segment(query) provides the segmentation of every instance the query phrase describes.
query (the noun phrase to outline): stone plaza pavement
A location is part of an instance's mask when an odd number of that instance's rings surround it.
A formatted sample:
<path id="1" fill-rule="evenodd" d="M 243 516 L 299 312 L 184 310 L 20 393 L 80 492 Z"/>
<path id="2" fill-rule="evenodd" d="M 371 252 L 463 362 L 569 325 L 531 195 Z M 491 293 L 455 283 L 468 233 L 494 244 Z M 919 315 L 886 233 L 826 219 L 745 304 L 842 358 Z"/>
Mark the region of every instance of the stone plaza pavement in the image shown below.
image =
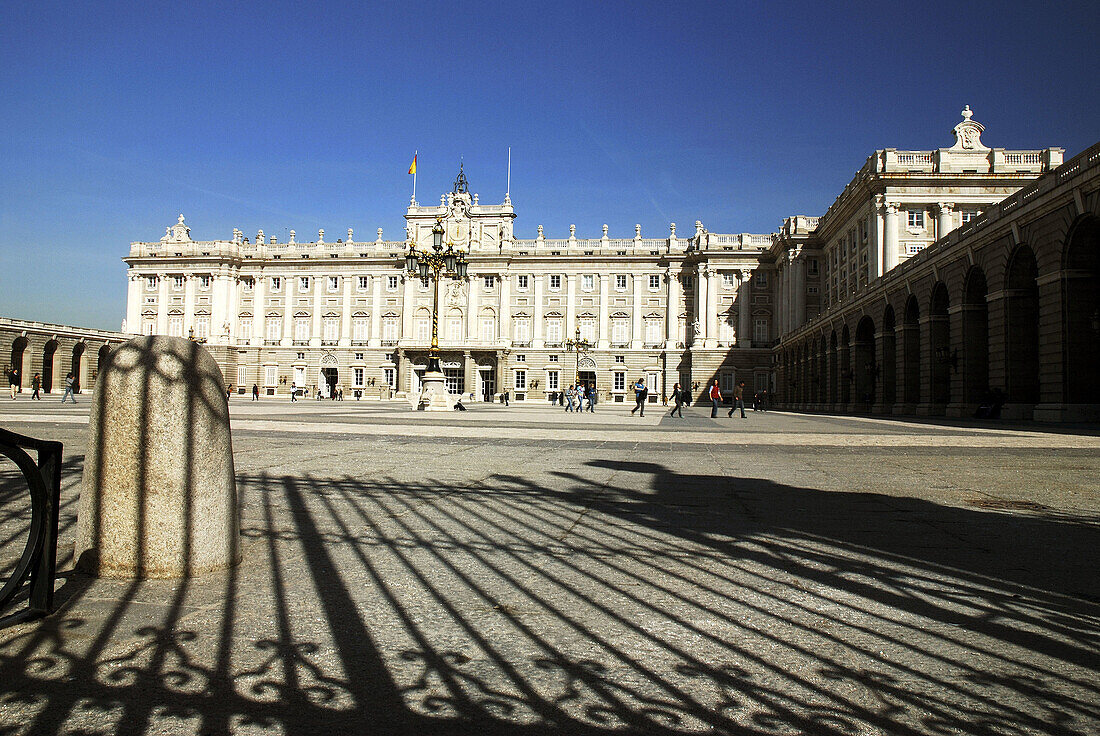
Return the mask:
<path id="1" fill-rule="evenodd" d="M 748 734 L 1100 734 L 1100 434 L 1095 429 L 752 413 L 747 419 L 709 418 L 709 407 L 688 407 L 681 421 L 649 407 L 644 419 L 628 415 L 629 405 L 602 405 L 595 414 L 571 415 L 543 404 L 475 405 L 466 413 L 424 415 L 399 404 L 232 400 L 233 443 L 242 509 L 243 562 L 227 573 L 174 581 L 96 581 L 71 570 L 89 396 L 77 405 L 0 400 L 0 427 L 65 443 L 58 612 L 43 621 L 0 629 L 0 734 L 314 734 L 573 734 L 702 732 Z M 19 553 L 29 516 L 11 463 L 0 464 L 0 578 L 7 575 Z"/>

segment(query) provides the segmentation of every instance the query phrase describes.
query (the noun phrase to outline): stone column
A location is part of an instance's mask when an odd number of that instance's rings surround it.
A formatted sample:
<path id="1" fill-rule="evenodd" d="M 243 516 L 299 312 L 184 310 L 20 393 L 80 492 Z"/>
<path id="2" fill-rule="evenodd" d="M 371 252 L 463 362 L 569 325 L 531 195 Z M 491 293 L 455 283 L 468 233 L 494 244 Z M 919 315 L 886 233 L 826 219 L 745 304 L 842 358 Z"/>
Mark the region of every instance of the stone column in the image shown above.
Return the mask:
<path id="1" fill-rule="evenodd" d="M 953 228 L 953 219 L 954 203 L 942 202 L 937 205 L 937 225 L 935 237 L 939 240 L 947 236 Z"/>
<path id="2" fill-rule="evenodd" d="M 696 265 L 695 280 L 696 284 L 694 304 L 693 325 L 698 325 L 698 334 L 693 334 L 692 341 L 693 347 L 702 348 L 707 334 L 707 321 L 706 317 L 707 303 L 707 287 L 704 264 L 700 263 Z"/>
<path id="3" fill-rule="evenodd" d="M 130 272 L 128 281 L 127 292 L 126 332 L 140 334 L 142 330 L 141 313 L 145 278 Z"/>
<path id="4" fill-rule="evenodd" d="M 297 292 L 297 276 L 284 277 L 284 302 L 283 325 L 281 344 L 285 346 L 291 345 L 293 338 L 293 325 L 294 299 Z"/>
<path id="5" fill-rule="evenodd" d="M 464 387 L 466 393 L 471 393 L 475 391 L 476 377 L 476 367 L 470 350 L 463 350 L 463 357 Z"/>
<path id="6" fill-rule="evenodd" d="M 794 261 L 794 318 L 791 328 L 793 330 L 799 328 L 806 320 L 805 313 L 806 291 L 806 264 L 804 258 L 800 257 Z"/>
<path id="7" fill-rule="evenodd" d="M 479 278 L 476 276 L 469 276 L 467 281 L 468 291 L 467 324 L 467 336 L 469 341 L 473 342 L 479 340 L 478 323 L 478 311 L 479 305 L 478 301 L 479 297 L 478 290 Z"/>
<path id="8" fill-rule="evenodd" d="M 576 315 L 576 274 L 567 274 L 566 309 L 566 326 L 564 338 L 571 339 L 575 336 L 575 332 L 577 328 Z"/>
<path id="9" fill-rule="evenodd" d="M 511 315 L 510 275 L 506 270 L 500 274 L 500 307 L 499 311 L 500 321 L 499 337 L 505 340 L 510 345 L 513 338 Z"/>
<path id="10" fill-rule="evenodd" d="M 341 275 L 343 290 L 342 308 L 340 324 L 339 344 L 343 346 L 350 346 L 352 335 L 351 325 L 352 305 L 352 286 L 355 276 Z"/>
<path id="11" fill-rule="evenodd" d="M 642 318 L 643 306 L 643 290 L 645 286 L 644 282 L 645 274 L 635 274 L 633 277 L 633 285 L 631 340 L 630 345 L 632 349 L 641 349 L 643 344 L 643 322 Z"/>
<path id="12" fill-rule="evenodd" d="M 322 327 L 322 313 L 324 310 L 322 295 L 323 290 L 327 291 L 327 284 L 324 282 L 325 276 L 310 275 L 310 284 L 313 294 L 311 327 L 309 343 L 312 346 L 319 346 L 323 338 Z"/>
<path id="13" fill-rule="evenodd" d="M 382 281 L 384 277 L 378 274 L 371 274 L 372 296 L 371 319 L 369 345 L 376 348 L 381 346 L 382 290 Z"/>
<path id="14" fill-rule="evenodd" d="M 883 272 L 883 249 L 882 240 L 883 224 L 882 195 L 877 195 L 870 207 L 870 216 L 868 220 L 868 279 L 869 283 L 882 276 Z"/>
<path id="15" fill-rule="evenodd" d="M 670 267 L 665 270 L 664 276 L 666 280 L 667 294 L 665 322 L 666 320 L 666 350 L 676 350 L 678 324 L 679 326 L 678 307 L 680 299 L 680 284 L 678 274 L 674 268 Z"/>
<path id="16" fill-rule="evenodd" d="M 543 321 L 544 297 L 544 279 L 543 274 L 538 273 L 528 276 L 533 282 L 533 301 L 532 320 L 533 348 L 540 349 L 544 347 L 545 333 Z"/>
<path id="17" fill-rule="evenodd" d="M 609 286 L 611 275 L 602 273 L 597 276 L 600 280 L 599 296 L 600 300 L 598 314 L 599 321 L 598 323 L 597 348 L 603 350 L 610 349 L 609 301 Z"/>
<path id="18" fill-rule="evenodd" d="M 745 348 L 752 348 L 751 288 L 750 284 L 751 270 L 746 269 L 738 271 L 739 281 L 737 293 L 739 305 L 738 347 Z"/>
<path id="19" fill-rule="evenodd" d="M 210 343 L 227 344 L 231 341 L 224 328 L 225 323 L 229 322 L 231 299 L 232 281 L 225 272 L 212 274 L 211 294 Z"/>
<path id="20" fill-rule="evenodd" d="M 193 274 L 186 274 L 184 284 L 184 300 L 183 337 L 189 336 L 189 329 L 194 327 L 195 301 L 195 278 Z"/>
<path id="21" fill-rule="evenodd" d="M 414 338 L 413 320 L 416 308 L 415 291 L 416 285 L 419 281 L 418 277 L 411 276 L 407 274 L 402 275 L 403 283 L 403 292 L 401 310 L 401 330 L 400 339 L 406 342 Z"/>
<path id="22" fill-rule="evenodd" d="M 162 335 L 167 334 L 168 320 L 168 313 L 171 307 L 170 302 L 168 281 L 170 280 L 166 274 L 162 273 L 158 275 L 158 309 L 156 333 Z"/>
<path id="23" fill-rule="evenodd" d="M 718 322 L 718 308 L 720 276 L 717 270 L 710 268 L 707 272 L 707 282 L 706 320 L 707 321 L 705 348 L 716 348 L 719 337 Z"/>
<path id="24" fill-rule="evenodd" d="M 253 288 L 253 330 L 251 344 L 255 346 L 262 346 L 266 337 L 266 280 L 261 271 L 254 277 Z"/>
<path id="25" fill-rule="evenodd" d="M 883 272 L 888 272 L 897 266 L 899 262 L 899 203 L 891 202 L 885 204 L 884 238 L 883 253 Z"/>

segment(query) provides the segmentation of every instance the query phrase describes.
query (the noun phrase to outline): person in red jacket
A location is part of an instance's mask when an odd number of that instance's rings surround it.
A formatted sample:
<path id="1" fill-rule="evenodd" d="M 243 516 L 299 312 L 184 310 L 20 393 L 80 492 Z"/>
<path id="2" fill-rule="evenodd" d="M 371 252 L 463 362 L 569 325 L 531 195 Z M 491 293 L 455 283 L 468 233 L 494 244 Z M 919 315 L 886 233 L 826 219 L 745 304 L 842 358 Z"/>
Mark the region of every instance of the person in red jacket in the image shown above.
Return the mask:
<path id="1" fill-rule="evenodd" d="M 719 383 L 718 379 L 715 379 L 710 389 L 709 394 L 712 401 L 712 411 L 711 418 L 717 418 L 717 413 L 719 404 L 722 400 L 722 395 L 719 387 Z"/>

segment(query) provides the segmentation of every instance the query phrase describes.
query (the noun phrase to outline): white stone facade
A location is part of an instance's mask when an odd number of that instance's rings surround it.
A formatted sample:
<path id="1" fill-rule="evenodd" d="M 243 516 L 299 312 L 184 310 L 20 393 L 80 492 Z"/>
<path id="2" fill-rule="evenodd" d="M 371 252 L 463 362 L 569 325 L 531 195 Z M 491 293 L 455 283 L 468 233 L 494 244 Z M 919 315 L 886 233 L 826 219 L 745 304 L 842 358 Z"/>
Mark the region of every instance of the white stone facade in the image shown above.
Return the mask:
<path id="1" fill-rule="evenodd" d="M 193 336 L 215 347 L 228 381 L 243 392 L 255 385 L 266 395 L 287 394 L 293 385 L 327 393 L 335 386 L 371 399 L 417 391 L 431 339 L 431 288 L 402 273 L 406 248 L 429 249 L 436 219 L 444 225 L 446 242 L 469 255 L 468 279 L 440 284 L 439 341 L 450 390 L 489 400 L 506 390 L 519 400 L 544 399 L 579 380 L 596 383 L 602 400 L 623 401 L 632 382 L 641 376 L 655 401 L 678 381 L 699 396 L 715 377 L 726 390 L 742 379 L 751 390 L 773 389 L 771 347 L 783 335 L 854 294 L 911 255 L 1062 162 L 1062 148 L 1015 152 L 984 147 L 981 128 L 967 108 L 955 129 L 956 145 L 935 151 L 877 150 L 822 217 L 789 217 L 777 234 L 715 234 L 696 221 L 694 231 L 679 237 L 674 222 L 665 237 L 645 238 L 637 225 L 631 238 L 610 238 L 606 224 L 599 238 L 578 238 L 572 225 L 567 238 L 546 238 L 541 224 L 536 239 L 514 238 L 515 210 L 507 194 L 501 204 L 481 204 L 461 175 L 436 206 L 411 202 L 405 214 L 406 231 L 400 240 L 357 240 L 352 229 L 332 243 L 321 229 L 316 240 L 300 243 L 294 230 L 284 244 L 260 231 L 251 239 L 235 228 L 229 240 L 194 240 L 182 214 L 159 241 L 131 243 L 126 332 Z M 593 346 L 579 357 L 568 345 L 577 334 Z"/>

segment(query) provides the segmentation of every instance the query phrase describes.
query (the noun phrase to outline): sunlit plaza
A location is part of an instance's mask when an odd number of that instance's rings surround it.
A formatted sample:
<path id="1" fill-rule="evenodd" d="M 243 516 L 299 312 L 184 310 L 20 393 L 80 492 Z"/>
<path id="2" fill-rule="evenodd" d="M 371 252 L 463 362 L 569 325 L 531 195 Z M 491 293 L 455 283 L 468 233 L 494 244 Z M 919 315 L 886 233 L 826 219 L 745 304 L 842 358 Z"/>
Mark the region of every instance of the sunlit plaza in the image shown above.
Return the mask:
<path id="1" fill-rule="evenodd" d="M 399 403 L 231 399 L 230 406 L 242 536 L 241 564 L 226 572 L 166 581 L 98 579 L 72 571 L 76 503 L 87 437 L 88 403 L 0 402 L 0 424 L 15 431 L 65 443 L 56 614 L 0 630 L 0 733 L 614 733 L 1095 733 L 1100 726 L 1096 632 L 1100 623 L 1100 594 L 1095 567 L 1100 531 L 1095 481 L 1100 472 L 1100 437 L 1088 428 L 838 417 L 774 412 L 710 416 L 711 405 L 688 406 L 680 419 L 658 403 L 631 417 L 628 405 L 604 405 L 580 415 L 544 403 L 475 405 L 469 411 L 427 416 Z M 10 464 L 1 477 L 0 576 L 8 573 L 22 546 L 30 510 L 10 501 L 24 490 Z"/>

